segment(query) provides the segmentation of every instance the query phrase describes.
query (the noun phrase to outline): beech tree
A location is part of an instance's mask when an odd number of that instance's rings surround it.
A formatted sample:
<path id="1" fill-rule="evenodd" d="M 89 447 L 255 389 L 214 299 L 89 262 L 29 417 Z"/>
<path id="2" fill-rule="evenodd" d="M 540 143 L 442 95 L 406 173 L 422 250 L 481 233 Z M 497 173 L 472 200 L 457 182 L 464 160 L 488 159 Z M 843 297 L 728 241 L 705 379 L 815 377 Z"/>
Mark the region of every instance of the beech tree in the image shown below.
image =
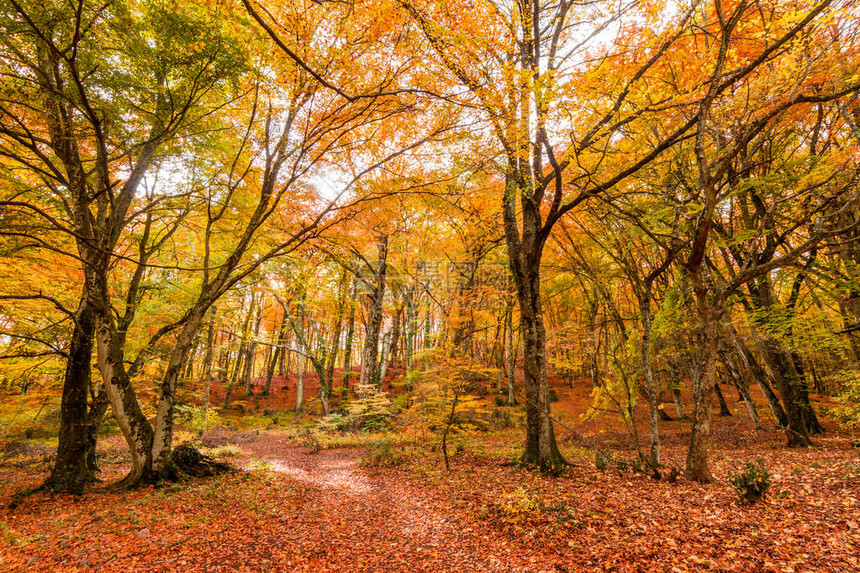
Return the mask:
<path id="1" fill-rule="evenodd" d="M 300 181 L 325 161 L 331 160 L 374 131 L 375 120 L 409 110 L 411 105 L 386 96 L 345 102 L 339 95 L 321 93 L 316 79 L 289 57 L 271 81 L 255 76 L 236 47 L 239 39 L 254 45 L 254 31 L 232 29 L 227 37 L 214 21 L 158 5 L 28 5 L 12 2 L 6 13 L 9 80 L 18 87 L 4 109 L 3 135 L 12 161 L 39 173 L 40 183 L 53 193 L 62 212 L 56 216 L 33 201 L 5 201 L 4 206 L 38 213 L 75 239 L 85 288 L 76 328 L 94 328 L 71 337 L 81 343 L 69 355 L 82 356 L 68 365 L 89 369 L 88 342 L 94 336 L 103 388 L 132 453 L 132 470 L 126 482 L 157 481 L 174 473 L 170 458 L 177 381 L 206 313 L 221 296 L 267 260 L 285 254 L 326 226 L 338 201 L 314 197 Z M 193 210 L 203 248 L 193 259 L 196 265 L 165 265 L 178 273 L 191 273 L 194 294 L 185 308 L 158 329 L 135 359 L 126 358 L 126 341 L 142 296 L 141 283 L 152 265 L 149 260 Z M 207 142 L 201 136 L 215 118 L 233 123 L 233 131 L 208 140 L 219 146 L 198 171 L 211 179 L 204 190 L 182 195 L 200 203 L 179 207 L 170 223 L 154 237 L 140 240 L 138 257 L 125 257 L 134 220 L 150 221 L 153 210 L 169 202 L 174 189 L 158 186 L 158 195 L 141 204 L 140 191 L 149 174 L 155 174 L 173 145 Z M 168 334 L 172 341 L 161 380 L 157 416 L 151 423 L 141 411 L 132 380 L 155 343 Z M 368 150 L 367 162 L 355 161 L 345 189 L 387 159 L 407 152 L 424 141 L 416 130 L 391 139 L 389 148 Z M 311 217 L 291 220 L 270 240 L 260 245 L 261 232 L 269 224 L 281 225 L 290 208 L 309 208 Z M 66 394 L 77 403 L 77 420 L 85 409 L 87 373 L 66 376 L 77 390 Z M 111 274 L 127 262 L 131 264 L 125 295 L 113 290 Z M 81 465 L 70 482 L 74 490 L 92 477 L 92 468 Z M 291 207 L 279 210 L 283 199 L 298 191 L 306 194 Z M 351 58 L 332 47 L 331 57 L 346 61 Z M 116 298 L 124 299 L 124 314 L 114 312 Z M 228 229 L 233 242 L 221 241 Z"/>

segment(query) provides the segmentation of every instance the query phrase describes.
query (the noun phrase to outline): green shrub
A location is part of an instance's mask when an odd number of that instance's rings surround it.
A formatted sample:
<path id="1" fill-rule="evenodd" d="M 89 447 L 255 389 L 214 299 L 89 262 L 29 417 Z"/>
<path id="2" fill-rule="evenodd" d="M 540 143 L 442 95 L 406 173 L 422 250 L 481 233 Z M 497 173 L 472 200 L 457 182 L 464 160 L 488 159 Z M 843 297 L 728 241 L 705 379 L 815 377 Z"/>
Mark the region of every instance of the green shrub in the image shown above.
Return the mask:
<path id="1" fill-rule="evenodd" d="M 391 440 L 387 437 L 365 446 L 368 456 L 363 462 L 364 465 L 371 467 L 394 467 L 406 462 L 406 457 L 402 450 L 398 453 L 393 449 Z"/>
<path id="2" fill-rule="evenodd" d="M 729 482 L 739 495 L 742 500 L 748 503 L 754 503 L 764 498 L 770 485 L 770 475 L 761 458 L 757 458 L 756 462 L 749 461 L 745 462 L 741 472 L 735 473 L 729 475 Z"/>
<path id="3" fill-rule="evenodd" d="M 549 402 L 558 402 L 559 400 L 556 390 L 553 388 L 549 388 L 548 392 L 548 396 Z"/>
<path id="4" fill-rule="evenodd" d="M 495 405 L 499 407 L 503 407 L 507 404 L 507 400 L 506 396 L 496 395 L 494 398 Z"/>
<path id="5" fill-rule="evenodd" d="M 498 429 L 502 429 L 515 427 L 516 423 L 509 410 L 494 410 L 491 419 L 494 427 Z"/>
<path id="6" fill-rule="evenodd" d="M 201 407 L 187 404 L 180 404 L 175 407 L 177 420 L 185 425 L 190 430 L 199 434 L 220 424 L 221 419 L 215 410 L 210 408 L 205 410 Z"/>

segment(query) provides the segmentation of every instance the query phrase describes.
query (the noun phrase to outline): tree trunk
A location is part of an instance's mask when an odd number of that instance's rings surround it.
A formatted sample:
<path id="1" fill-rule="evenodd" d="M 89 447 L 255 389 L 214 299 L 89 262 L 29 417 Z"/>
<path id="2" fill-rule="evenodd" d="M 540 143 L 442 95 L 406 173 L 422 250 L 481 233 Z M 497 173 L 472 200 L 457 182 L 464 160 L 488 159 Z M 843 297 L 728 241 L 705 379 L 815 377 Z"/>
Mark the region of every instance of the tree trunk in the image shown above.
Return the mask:
<path id="1" fill-rule="evenodd" d="M 802 447 L 812 445 L 810 437 L 812 423 L 810 418 L 811 406 L 808 402 L 808 393 L 802 391 L 801 387 L 805 382 L 798 379 L 797 373 L 793 371 L 793 365 L 787 362 L 787 355 L 770 340 L 760 340 L 758 345 L 768 370 L 772 377 L 781 396 L 788 422 L 785 428 L 789 447 Z"/>
<path id="2" fill-rule="evenodd" d="M 304 357 L 302 354 L 298 354 L 296 358 L 297 378 L 296 392 L 297 392 L 295 409 L 296 413 L 301 412 L 303 405 L 304 379 Z M 304 318 L 302 315 L 299 319 L 299 327 L 303 329 L 303 322 Z M 296 346 L 300 345 L 297 341 Z"/>
<path id="3" fill-rule="evenodd" d="M 204 403 L 203 408 L 204 414 L 208 411 L 210 404 L 210 399 L 212 376 L 213 359 L 214 353 L 215 326 L 217 310 L 213 305 L 211 312 L 208 328 L 207 337 L 207 348 L 204 361 Z"/>
<path id="4" fill-rule="evenodd" d="M 728 364 L 734 384 L 743 400 L 756 429 L 762 429 L 762 423 L 750 391 L 748 382 L 741 370 L 734 359 L 729 359 Z"/>
<path id="5" fill-rule="evenodd" d="M 219 355 L 219 363 L 218 380 L 221 382 L 226 382 L 230 371 L 231 353 L 233 336 L 232 332 L 228 332 L 225 334 L 221 334 L 220 339 L 222 348 Z"/>
<path id="6" fill-rule="evenodd" d="M 286 329 L 288 320 L 286 311 L 284 311 L 276 342 L 277 346 L 274 348 L 273 355 L 268 365 L 265 385 L 263 393 L 265 395 L 270 395 L 271 384 L 277 364 L 280 362 L 282 353 L 287 352 L 284 347 L 286 340 Z"/>
<path id="7" fill-rule="evenodd" d="M 684 420 L 689 419 L 684 410 L 683 403 L 681 399 L 681 393 L 679 387 L 672 387 L 672 394 L 673 400 L 676 410 L 676 415 L 679 420 Z"/>
<path id="8" fill-rule="evenodd" d="M 543 322 L 540 294 L 540 278 L 538 268 L 531 267 L 525 276 L 517 277 L 518 295 L 521 312 L 521 328 L 523 337 L 524 353 L 523 358 L 526 394 L 526 446 L 521 458 L 522 463 L 536 467 L 545 472 L 554 473 L 560 471 L 567 463 L 558 449 L 551 420 L 546 363 L 546 334 Z"/>
<path id="9" fill-rule="evenodd" d="M 702 483 L 713 483 L 714 479 L 709 469 L 708 454 L 710 439 L 710 425 L 712 413 L 712 395 L 716 382 L 716 361 L 719 343 L 717 318 L 703 275 L 703 270 L 700 264 L 689 269 L 700 326 L 699 344 L 701 355 L 698 367 L 693 369 L 693 389 L 694 407 L 691 437 L 686 463 L 686 475 L 690 480 Z"/>
<path id="10" fill-rule="evenodd" d="M 415 302 L 415 285 L 411 284 L 406 290 L 405 297 L 406 312 L 405 319 L 405 354 L 407 391 L 411 392 L 412 388 L 412 379 L 411 374 L 414 368 L 414 357 L 417 329 L 417 308 Z"/>
<path id="11" fill-rule="evenodd" d="M 432 346 L 432 339 L 431 335 L 432 331 L 431 310 L 431 304 L 428 295 L 428 300 L 425 309 L 424 333 L 423 348 L 428 351 Z"/>
<path id="12" fill-rule="evenodd" d="M 330 398 L 334 390 L 334 372 L 337 360 L 339 355 L 343 330 L 343 322 L 345 315 L 345 310 L 347 294 L 346 289 L 348 288 L 347 277 L 345 270 L 338 285 L 338 298 L 337 311 L 331 341 L 330 350 L 327 356 L 327 361 L 325 369 L 327 387 L 328 389 L 328 398 Z M 328 402 L 326 405 L 326 411 L 328 411 Z"/>
<path id="13" fill-rule="evenodd" d="M 257 340 L 258 340 L 262 319 L 262 295 L 257 303 L 253 338 L 249 341 L 248 346 L 245 370 L 244 379 L 244 387 L 245 395 L 249 396 L 253 394 L 253 378 L 256 359 L 256 349 L 258 345 Z"/>
<path id="14" fill-rule="evenodd" d="M 768 376 L 755 357 L 752 352 L 746 345 L 729 319 L 723 325 L 737 351 L 739 357 L 761 389 L 778 426 L 785 429 L 788 425 L 788 417 L 780 402 L 779 398 L 775 393 L 768 380 Z"/>
<path id="15" fill-rule="evenodd" d="M 392 333 L 385 333 L 382 337 L 382 345 L 379 363 L 379 386 L 381 387 L 384 382 L 387 372 L 390 354 L 391 354 L 391 344 L 390 340 L 392 337 Z"/>
<path id="16" fill-rule="evenodd" d="M 715 384 L 714 388 L 720 407 L 720 416 L 727 417 L 732 415 L 728 405 L 724 396 L 719 386 L 719 384 Z"/>
<path id="17" fill-rule="evenodd" d="M 141 410 L 129 378 L 124 367 L 123 354 L 112 321 L 112 317 L 109 311 L 96 313 L 96 343 L 99 347 L 98 352 L 99 369 L 105 385 L 105 389 L 118 425 L 129 446 L 131 457 L 131 470 L 124 480 L 125 484 L 132 485 L 137 484 L 151 470 L 153 434 L 152 426 Z"/>
<path id="18" fill-rule="evenodd" d="M 358 290 L 358 281 L 356 277 L 353 281 L 352 293 L 349 305 L 349 311 L 344 352 L 344 359 L 343 380 L 342 384 L 343 390 L 343 394 L 342 398 L 344 402 L 348 399 L 349 379 L 351 375 L 353 344 L 355 329 L 356 310 Z"/>
<path id="19" fill-rule="evenodd" d="M 208 307 L 204 305 L 194 308 L 189 318 L 178 335 L 168 359 L 168 365 L 162 378 L 160 395 L 154 428 L 150 458 L 151 466 L 146 469 L 142 478 L 145 483 L 157 483 L 165 479 L 175 479 L 178 474 L 171 457 L 177 382 L 179 375 L 200 327 Z"/>
<path id="20" fill-rule="evenodd" d="M 392 324 L 392 330 L 390 331 L 389 342 L 388 355 L 384 362 L 386 363 L 386 371 L 389 364 L 389 362 L 396 361 L 401 344 L 401 321 L 403 317 L 403 313 L 405 302 L 398 307 L 398 308 Z M 384 379 L 383 375 L 380 379 Z"/>
<path id="21" fill-rule="evenodd" d="M 91 378 L 92 345 L 95 327 L 92 311 L 87 303 L 86 298 L 82 296 L 77 313 L 65 370 L 61 406 L 61 415 L 58 446 L 51 472 L 44 486 L 55 492 L 82 493 L 84 486 L 96 481 L 95 450 L 97 431 L 102 416 L 95 417 L 96 412 L 90 412 L 88 406 Z M 103 399 L 102 414 L 107 403 Z"/>
<path id="22" fill-rule="evenodd" d="M 246 349 L 248 344 L 249 330 L 254 310 L 255 302 L 255 296 L 252 292 L 250 303 L 242 325 L 242 331 L 235 365 L 232 376 L 230 376 L 225 395 L 225 399 L 223 407 L 226 410 L 229 406 L 234 388 L 240 377 L 247 357 Z"/>
<path id="23" fill-rule="evenodd" d="M 197 344 L 193 344 L 189 352 L 187 360 L 183 368 L 183 373 L 179 379 L 184 385 L 186 381 L 193 381 L 194 376 L 195 362 L 197 351 Z"/>
<path id="24" fill-rule="evenodd" d="M 640 317 L 642 322 L 641 359 L 641 367 L 645 384 L 645 391 L 649 407 L 649 435 L 650 439 L 649 464 L 656 470 L 660 464 L 660 456 L 659 423 L 660 416 L 659 403 L 659 397 L 653 372 L 650 353 L 652 324 L 651 313 L 651 284 L 646 282 L 640 295 Z M 635 428 L 635 421 L 631 419 L 631 423 Z"/>
<path id="25" fill-rule="evenodd" d="M 809 396 L 805 378 L 796 368 L 790 352 L 777 340 L 771 337 L 759 340 L 757 345 L 766 368 L 774 381 L 782 399 L 788 421 L 786 430 L 789 446 L 806 446 L 811 445 L 810 435 L 823 430 L 814 412 Z M 767 275 L 760 278 L 751 290 L 754 295 L 752 299 L 757 308 L 772 311 L 778 307 L 772 284 Z"/>
<path id="26" fill-rule="evenodd" d="M 365 383 L 378 386 L 382 383 L 379 378 L 380 370 L 378 362 L 380 336 L 383 314 L 383 302 L 385 293 L 388 244 L 387 236 L 381 236 L 378 245 L 378 265 L 375 273 L 374 288 L 370 295 L 370 304 L 364 354 L 364 363 L 363 368 L 366 372 Z"/>
<path id="27" fill-rule="evenodd" d="M 516 405 L 515 388 L 516 348 L 514 344 L 513 311 L 513 307 L 514 301 L 512 300 L 507 304 L 506 315 L 506 338 L 507 382 L 507 405 L 510 406 Z"/>
<path id="28" fill-rule="evenodd" d="M 506 368 L 505 356 L 506 324 L 504 313 L 497 317 L 497 322 L 496 331 L 494 336 L 491 357 L 495 364 L 497 370 L 496 379 L 496 394 L 502 394 Z"/>

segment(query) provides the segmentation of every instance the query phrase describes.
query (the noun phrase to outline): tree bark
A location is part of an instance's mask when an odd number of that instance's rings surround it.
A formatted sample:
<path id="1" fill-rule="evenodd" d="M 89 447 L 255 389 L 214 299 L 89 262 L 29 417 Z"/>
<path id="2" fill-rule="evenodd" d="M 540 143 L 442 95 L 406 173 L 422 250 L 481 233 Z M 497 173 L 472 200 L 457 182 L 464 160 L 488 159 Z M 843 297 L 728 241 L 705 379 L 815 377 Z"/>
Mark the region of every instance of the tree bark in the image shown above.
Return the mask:
<path id="1" fill-rule="evenodd" d="M 253 378 L 256 359 L 256 349 L 258 345 L 257 340 L 258 340 L 262 319 L 262 295 L 257 303 L 256 310 L 256 314 L 253 338 L 249 342 L 247 346 L 247 354 L 244 378 L 244 387 L 245 395 L 249 396 L 253 394 Z"/>
<path id="2" fill-rule="evenodd" d="M 210 404 L 210 399 L 212 378 L 215 334 L 215 326 L 217 310 L 213 305 L 211 312 L 208 326 L 207 339 L 207 348 L 204 361 L 204 403 L 203 408 L 204 414 L 208 411 Z"/>
<path id="3" fill-rule="evenodd" d="M 506 334 L 507 338 L 506 343 L 507 379 L 507 405 L 512 406 L 516 405 L 515 388 L 516 350 L 514 343 L 513 312 L 513 307 L 514 301 L 512 300 L 507 304 L 506 315 Z"/>
<path id="4" fill-rule="evenodd" d="M 350 385 L 349 380 L 351 376 L 353 345 L 355 330 L 356 311 L 358 291 L 358 279 L 354 277 L 352 285 L 352 293 L 350 298 L 346 337 L 345 339 L 344 358 L 343 381 L 342 380 L 343 393 L 342 400 L 346 401 L 348 397 L 348 393 Z"/>
<path id="5" fill-rule="evenodd" d="M 52 491 L 81 494 L 85 486 L 96 481 L 95 449 L 97 432 L 102 418 L 95 403 L 91 409 L 87 403 L 91 385 L 91 365 L 95 325 L 92 313 L 85 296 L 80 301 L 68 354 L 64 376 L 61 404 L 61 414 L 58 446 L 51 472 L 44 485 Z M 101 415 L 107 404 L 106 400 L 102 400 Z"/>
<path id="6" fill-rule="evenodd" d="M 772 388 L 768 380 L 768 376 L 755 357 L 752 352 L 746 345 L 729 319 L 723 325 L 737 351 L 737 354 L 747 369 L 762 391 L 779 428 L 786 428 L 788 425 L 788 417 L 780 402 L 779 398 Z"/>
<path id="7" fill-rule="evenodd" d="M 716 395 L 720 406 L 720 416 L 728 417 L 732 415 L 726 400 L 719 386 L 719 384 L 715 384 L 714 389 Z"/>
<path id="8" fill-rule="evenodd" d="M 762 429 L 762 425 L 760 417 L 757 411 L 756 405 L 752 397 L 747 379 L 737 364 L 736 359 L 730 358 L 728 361 L 728 365 L 733 382 L 743 400 L 756 429 Z"/>
<path id="9" fill-rule="evenodd" d="M 653 372 L 650 353 L 652 325 L 651 310 L 651 283 L 646 281 L 640 294 L 640 316 L 642 323 L 642 334 L 640 355 L 642 372 L 645 383 L 645 391 L 649 407 L 649 437 L 650 441 L 649 456 L 649 463 L 652 468 L 658 468 L 660 464 L 660 450 L 659 427 L 660 412 L 659 407 L 659 397 Z M 635 425 L 635 421 L 631 419 L 631 424 Z"/>
<path id="10" fill-rule="evenodd" d="M 297 413 L 302 411 L 303 405 L 304 381 L 304 368 L 305 360 L 302 342 L 304 334 L 304 319 L 303 307 L 299 307 L 298 319 L 294 326 L 295 336 L 295 345 L 298 352 L 296 357 L 297 377 L 296 393 L 297 391 L 295 410 Z M 304 294 L 303 292 L 300 301 L 303 300 Z"/>
<path id="11" fill-rule="evenodd" d="M 799 380 L 793 369 L 793 365 L 787 363 L 785 354 L 772 340 L 759 340 L 758 345 L 761 354 L 764 358 L 767 369 L 773 379 L 782 399 L 785 410 L 787 421 L 785 428 L 789 447 L 802 447 L 812 445 L 810 434 L 812 424 L 810 417 L 811 405 L 808 404 L 808 393 L 801 392 L 801 387 L 805 382 Z"/>
<path id="12" fill-rule="evenodd" d="M 383 314 L 383 304 L 385 292 L 388 248 L 388 236 L 381 236 L 377 247 L 378 251 L 377 268 L 374 275 L 374 287 L 369 296 L 369 310 L 368 323 L 363 356 L 364 362 L 363 368 L 366 373 L 364 378 L 366 384 L 379 386 L 382 382 L 379 378 L 380 370 L 378 362 L 380 336 Z"/>
<path id="13" fill-rule="evenodd" d="M 558 449 L 556 442 L 551 418 L 546 365 L 546 334 L 543 321 L 539 289 L 539 274 L 535 268 L 522 279 L 519 295 L 524 352 L 523 356 L 526 396 L 526 447 L 521 459 L 523 463 L 534 466 L 545 472 L 557 472 L 567 463 Z"/>
<path id="14" fill-rule="evenodd" d="M 284 311 L 276 340 L 276 346 L 268 366 L 263 394 L 268 396 L 270 393 L 272 380 L 277 366 L 280 362 L 282 353 L 286 351 L 284 347 L 286 340 L 286 329 L 288 321 L 286 311 Z"/>

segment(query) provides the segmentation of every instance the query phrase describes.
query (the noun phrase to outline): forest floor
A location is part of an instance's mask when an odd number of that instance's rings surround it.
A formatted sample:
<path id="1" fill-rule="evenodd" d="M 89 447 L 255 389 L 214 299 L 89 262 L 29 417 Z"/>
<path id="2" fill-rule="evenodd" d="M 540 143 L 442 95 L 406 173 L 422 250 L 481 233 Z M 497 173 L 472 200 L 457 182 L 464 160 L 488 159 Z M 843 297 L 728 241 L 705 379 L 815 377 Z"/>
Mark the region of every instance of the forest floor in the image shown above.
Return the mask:
<path id="1" fill-rule="evenodd" d="M 658 481 L 615 464 L 602 473 L 595 468 L 594 452 L 584 447 L 579 434 L 558 428 L 561 449 L 572 464 L 562 476 L 551 478 L 507 464 L 522 445 L 522 427 L 516 426 L 475 433 L 462 442 L 448 472 L 431 440 L 422 444 L 398 439 L 398 433 L 364 438 L 369 448 L 332 448 L 314 453 L 316 443 L 295 426 L 253 430 L 240 427 L 207 431 L 199 443 L 215 454 L 226 455 L 239 471 L 222 476 L 121 492 L 98 486 L 81 496 L 34 494 L 13 508 L 5 506 L 16 492 L 38 485 L 46 475 L 51 445 L 34 441 L 8 442 L 0 450 L 0 568 L 6 571 L 596 571 L 860 571 L 860 454 L 833 428 L 810 449 L 787 449 L 780 431 L 755 431 L 744 417 L 739 415 L 714 419 L 712 469 L 720 484 Z M 744 461 L 761 457 L 771 472 L 772 486 L 764 503 L 743 505 L 725 480 Z M 121 478 L 129 467 L 123 439 L 113 435 L 99 441 L 102 477 L 107 485 Z M 624 434 L 588 423 L 577 427 L 619 460 L 630 459 L 629 441 Z M 668 465 L 682 468 L 689 423 L 663 423 L 664 459 Z M 557 386 L 560 402 L 553 408 L 569 421 L 589 392 Z"/>

